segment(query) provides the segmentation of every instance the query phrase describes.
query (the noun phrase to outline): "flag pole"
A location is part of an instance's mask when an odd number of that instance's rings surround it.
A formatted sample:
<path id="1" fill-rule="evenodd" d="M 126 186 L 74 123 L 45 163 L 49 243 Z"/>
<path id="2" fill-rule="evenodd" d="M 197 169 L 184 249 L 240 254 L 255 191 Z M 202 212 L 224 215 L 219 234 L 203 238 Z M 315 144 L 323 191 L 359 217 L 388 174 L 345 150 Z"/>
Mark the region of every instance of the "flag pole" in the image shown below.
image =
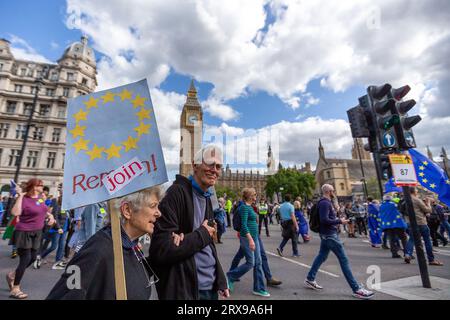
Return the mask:
<path id="1" fill-rule="evenodd" d="M 125 277 L 124 265 L 122 245 L 121 231 L 120 220 L 120 213 L 117 209 L 115 205 L 115 199 L 108 200 L 108 210 L 110 214 L 111 220 L 111 225 L 113 245 L 114 259 L 114 272 L 115 280 L 116 296 L 116 300 L 127 300 L 126 280 Z"/>

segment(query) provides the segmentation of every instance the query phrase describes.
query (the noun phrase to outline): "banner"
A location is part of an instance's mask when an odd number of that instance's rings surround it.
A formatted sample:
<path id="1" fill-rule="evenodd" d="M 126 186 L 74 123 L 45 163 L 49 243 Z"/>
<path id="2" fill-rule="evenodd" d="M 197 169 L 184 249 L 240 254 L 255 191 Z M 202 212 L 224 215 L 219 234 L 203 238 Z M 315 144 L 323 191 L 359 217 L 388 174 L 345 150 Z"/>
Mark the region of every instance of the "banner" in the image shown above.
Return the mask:
<path id="1" fill-rule="evenodd" d="M 129 194 L 168 181 L 164 158 L 154 112 L 146 79 L 140 81 L 111 89 L 77 97 L 68 100 L 68 111 L 66 149 L 64 167 L 64 176 L 62 208 L 66 210 L 104 201 Z"/>

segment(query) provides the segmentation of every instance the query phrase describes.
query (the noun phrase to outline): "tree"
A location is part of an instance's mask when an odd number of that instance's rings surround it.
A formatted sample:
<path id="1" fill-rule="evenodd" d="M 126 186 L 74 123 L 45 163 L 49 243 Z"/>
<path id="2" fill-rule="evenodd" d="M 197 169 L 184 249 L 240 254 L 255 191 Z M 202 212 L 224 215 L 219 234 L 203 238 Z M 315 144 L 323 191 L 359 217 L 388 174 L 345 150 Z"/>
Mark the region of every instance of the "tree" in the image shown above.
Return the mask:
<path id="1" fill-rule="evenodd" d="M 294 197 L 301 196 L 304 200 L 311 197 L 316 184 L 315 178 L 312 174 L 308 173 L 302 173 L 292 169 L 287 169 L 283 168 L 273 175 L 268 177 L 266 186 L 265 191 L 267 196 L 272 195 L 275 193 L 281 192 L 282 196 L 289 194 Z M 284 190 L 280 190 L 281 187 Z"/>
<path id="2" fill-rule="evenodd" d="M 237 192 L 228 187 L 222 187 L 218 186 L 216 187 L 215 188 L 216 194 L 218 198 L 223 197 L 225 193 L 226 194 L 228 199 L 232 200 L 232 201 L 237 199 L 238 197 Z"/>
<path id="3" fill-rule="evenodd" d="M 366 181 L 368 196 L 373 198 L 376 199 L 381 199 L 381 196 L 379 191 L 378 182 L 377 178 L 371 177 L 373 178 L 370 178 Z"/>

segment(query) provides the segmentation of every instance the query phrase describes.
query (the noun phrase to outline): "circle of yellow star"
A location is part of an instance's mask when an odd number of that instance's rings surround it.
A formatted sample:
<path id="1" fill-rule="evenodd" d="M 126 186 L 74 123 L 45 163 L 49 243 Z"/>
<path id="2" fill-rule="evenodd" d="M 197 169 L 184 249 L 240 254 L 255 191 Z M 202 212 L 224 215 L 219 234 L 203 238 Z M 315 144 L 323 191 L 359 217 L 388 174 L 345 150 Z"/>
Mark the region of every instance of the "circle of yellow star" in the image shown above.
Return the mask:
<path id="1" fill-rule="evenodd" d="M 98 105 L 97 104 L 99 99 L 95 99 L 95 98 L 91 96 L 89 100 L 85 102 L 83 102 L 86 106 L 88 110 L 91 108 L 95 107 L 98 108 Z"/>
<path id="2" fill-rule="evenodd" d="M 132 99 L 132 92 L 124 88 L 121 93 L 115 94 L 109 91 L 99 98 L 90 97 L 88 101 L 83 102 L 86 107 L 86 111 L 82 108 L 72 116 L 75 118 L 75 127 L 68 131 L 72 134 L 73 139 L 80 137 L 80 139 L 71 145 L 75 148 L 75 153 L 78 154 L 82 149 L 88 155 L 90 161 L 103 158 L 103 153 L 106 153 L 106 159 L 119 158 L 121 157 L 120 151 L 128 152 L 133 149 L 138 149 L 138 143 L 142 134 L 149 134 L 151 124 L 145 124 L 144 119 L 151 119 L 151 109 L 146 109 L 144 103 L 147 98 L 136 95 L 134 99 Z M 79 121 L 86 121 L 90 112 L 89 109 L 94 107 L 99 108 L 98 103 L 101 98 L 104 106 L 108 102 L 114 102 L 115 95 L 121 97 L 122 101 L 129 99 L 134 108 L 141 107 L 140 111 L 134 114 L 138 117 L 139 126 L 132 129 L 136 132 L 137 136 L 129 135 L 126 141 L 123 141 L 117 145 L 113 143 L 108 147 L 100 146 L 96 144 L 91 148 L 88 147 L 91 140 L 84 139 L 86 126 L 81 126 Z"/>
<path id="3" fill-rule="evenodd" d="M 100 97 L 103 99 L 103 104 L 106 104 L 108 102 L 114 102 L 115 93 L 114 95 L 112 92 L 108 92 L 104 95 Z"/>
<path id="4" fill-rule="evenodd" d="M 98 147 L 97 144 L 94 144 L 94 147 L 90 150 L 85 152 L 90 156 L 90 161 L 91 161 L 98 158 L 102 159 L 102 152 L 106 149 L 102 147 Z"/>
<path id="5" fill-rule="evenodd" d="M 113 143 L 114 144 L 111 144 L 110 148 L 105 150 L 104 152 L 108 155 L 107 158 L 107 160 L 112 159 L 110 158 L 115 157 L 120 158 L 120 151 L 122 148 L 122 146 L 117 146 Z"/>

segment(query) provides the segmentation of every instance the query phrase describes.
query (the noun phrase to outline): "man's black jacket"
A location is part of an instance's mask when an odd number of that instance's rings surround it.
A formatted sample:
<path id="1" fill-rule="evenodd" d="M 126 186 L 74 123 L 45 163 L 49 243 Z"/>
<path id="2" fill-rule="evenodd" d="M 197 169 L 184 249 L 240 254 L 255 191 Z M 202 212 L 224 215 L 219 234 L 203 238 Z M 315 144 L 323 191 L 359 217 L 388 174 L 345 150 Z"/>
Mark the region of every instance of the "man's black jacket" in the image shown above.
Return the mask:
<path id="1" fill-rule="evenodd" d="M 205 227 L 201 226 L 193 231 L 194 217 L 193 191 L 191 182 L 181 175 L 177 175 L 176 180 L 166 193 L 159 206 L 162 215 L 156 222 L 149 252 L 149 261 L 160 280 L 156 285 L 159 299 L 164 300 L 198 300 L 198 280 L 194 255 L 209 245 L 216 260 L 216 277 L 213 290 L 223 290 L 227 289 L 226 279 L 218 258 L 216 249 L 212 238 Z M 211 200 L 207 199 L 205 219 L 214 219 Z M 184 233 L 184 239 L 177 248 L 173 242 L 172 237 L 173 232 L 177 234 Z"/>

